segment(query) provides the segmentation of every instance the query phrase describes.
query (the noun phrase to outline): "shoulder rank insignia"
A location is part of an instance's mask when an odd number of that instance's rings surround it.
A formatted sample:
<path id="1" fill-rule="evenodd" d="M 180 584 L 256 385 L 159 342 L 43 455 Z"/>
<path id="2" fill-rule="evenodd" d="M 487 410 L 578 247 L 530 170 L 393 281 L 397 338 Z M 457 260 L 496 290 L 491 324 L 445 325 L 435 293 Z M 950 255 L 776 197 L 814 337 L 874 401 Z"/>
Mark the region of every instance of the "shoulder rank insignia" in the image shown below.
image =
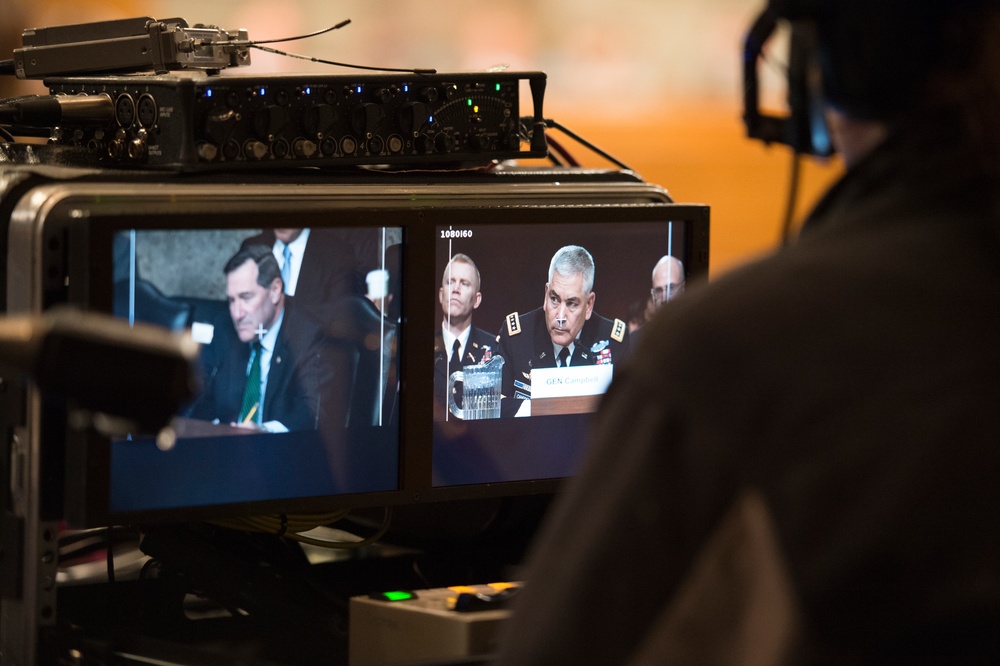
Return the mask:
<path id="1" fill-rule="evenodd" d="M 513 312 L 506 317 L 506 323 L 508 334 L 512 336 L 519 334 L 522 330 L 519 321 L 519 316 L 517 312 Z"/>
<path id="2" fill-rule="evenodd" d="M 612 332 L 610 337 L 617 342 L 621 343 L 623 340 L 627 331 L 627 327 L 624 321 L 616 318 L 613 324 Z"/>
<path id="3" fill-rule="evenodd" d="M 602 340 L 593 344 L 591 348 L 590 347 L 590 352 L 595 353 L 599 353 L 609 345 L 609 340 Z"/>

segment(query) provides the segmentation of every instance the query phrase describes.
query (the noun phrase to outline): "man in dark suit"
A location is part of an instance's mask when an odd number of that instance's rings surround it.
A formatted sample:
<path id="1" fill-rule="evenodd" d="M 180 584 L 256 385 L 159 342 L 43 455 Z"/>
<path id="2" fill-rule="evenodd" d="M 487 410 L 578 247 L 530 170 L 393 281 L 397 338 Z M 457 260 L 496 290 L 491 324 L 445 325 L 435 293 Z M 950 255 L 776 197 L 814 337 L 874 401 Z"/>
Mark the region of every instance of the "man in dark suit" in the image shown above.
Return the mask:
<path id="1" fill-rule="evenodd" d="M 238 343 L 219 350 L 219 362 L 206 381 L 206 391 L 193 407 L 191 416 L 275 432 L 316 429 L 321 413 L 321 397 L 328 394 L 334 378 L 325 351 L 325 340 L 321 326 L 286 296 L 277 262 L 268 246 L 252 245 L 240 250 L 225 266 L 227 300 Z"/>
<path id="2" fill-rule="evenodd" d="M 307 310 L 317 319 L 327 325 L 336 312 L 337 304 L 347 296 L 365 296 L 365 274 L 378 266 L 378 235 L 375 229 L 334 229 L 278 228 L 265 230 L 260 234 L 247 239 L 242 244 L 243 248 L 253 245 L 264 245 L 270 247 L 280 268 L 286 295 L 294 297 L 299 306 Z"/>
<path id="3" fill-rule="evenodd" d="M 585 248 L 570 245 L 560 248 L 552 258 L 545 287 L 543 306 L 522 315 L 516 312 L 509 314 L 498 336 L 498 353 L 504 357 L 502 415 L 514 416 L 531 397 L 531 372 L 533 368 L 550 368 L 619 363 L 628 350 L 628 327 L 622 319 L 609 320 L 593 312 L 596 295 L 593 289 L 595 268 L 592 256 Z"/>
<path id="4" fill-rule="evenodd" d="M 448 409 L 447 392 L 448 379 L 451 374 L 467 365 L 474 365 L 489 359 L 496 349 L 495 336 L 472 325 L 473 311 L 478 308 L 482 301 L 480 273 L 472 259 L 464 254 L 455 254 L 444 269 L 439 295 L 439 301 L 443 315 L 440 329 L 435 332 L 434 349 L 434 391 L 435 419 L 440 420 L 455 418 Z M 456 401 L 461 407 L 461 396 L 456 394 Z"/>

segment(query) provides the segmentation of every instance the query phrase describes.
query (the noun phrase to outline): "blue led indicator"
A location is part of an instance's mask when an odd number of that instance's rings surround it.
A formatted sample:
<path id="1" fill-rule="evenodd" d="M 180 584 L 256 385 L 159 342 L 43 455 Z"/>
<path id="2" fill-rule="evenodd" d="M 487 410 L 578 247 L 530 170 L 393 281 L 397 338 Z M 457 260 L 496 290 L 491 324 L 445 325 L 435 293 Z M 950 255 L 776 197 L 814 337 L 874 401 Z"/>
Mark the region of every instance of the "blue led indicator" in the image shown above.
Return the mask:
<path id="1" fill-rule="evenodd" d="M 305 94 L 307 95 L 311 95 L 311 87 L 306 87 L 305 90 Z"/>
<path id="2" fill-rule="evenodd" d="M 357 94 L 361 94 L 362 92 L 362 85 L 361 87 L 360 85 L 356 87 L 356 92 Z"/>
<path id="3" fill-rule="evenodd" d="M 434 122 L 434 118 L 433 115 L 430 115 L 428 118 L 428 122 L 432 123 Z"/>
<path id="4" fill-rule="evenodd" d="M 259 91 L 260 96 L 264 96 L 266 92 L 266 89 L 263 87 L 261 87 Z"/>
<path id="5" fill-rule="evenodd" d="M 409 91 L 409 87 L 408 84 L 404 84 L 403 89 L 404 92 L 408 92 Z"/>
<path id="6" fill-rule="evenodd" d="M 205 95 L 207 96 L 205 97 L 211 98 L 213 94 L 213 93 L 212 89 L 206 89 Z"/>

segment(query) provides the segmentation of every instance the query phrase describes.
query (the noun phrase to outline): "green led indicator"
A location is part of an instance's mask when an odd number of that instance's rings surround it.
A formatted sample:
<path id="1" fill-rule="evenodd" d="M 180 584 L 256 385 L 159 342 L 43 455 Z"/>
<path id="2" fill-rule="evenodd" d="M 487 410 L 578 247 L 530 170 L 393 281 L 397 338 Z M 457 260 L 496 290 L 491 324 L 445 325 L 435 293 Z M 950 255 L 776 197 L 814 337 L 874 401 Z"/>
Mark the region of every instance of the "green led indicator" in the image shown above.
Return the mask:
<path id="1" fill-rule="evenodd" d="M 471 107 L 473 105 L 473 101 L 470 97 L 467 101 L 467 105 Z"/>
<path id="2" fill-rule="evenodd" d="M 497 83 L 495 87 L 495 88 L 498 93 L 501 89 L 501 84 L 499 83 Z"/>
<path id="3" fill-rule="evenodd" d="M 391 591 L 380 594 L 386 601 L 401 601 L 411 599 L 415 597 L 414 593 L 403 591 Z"/>

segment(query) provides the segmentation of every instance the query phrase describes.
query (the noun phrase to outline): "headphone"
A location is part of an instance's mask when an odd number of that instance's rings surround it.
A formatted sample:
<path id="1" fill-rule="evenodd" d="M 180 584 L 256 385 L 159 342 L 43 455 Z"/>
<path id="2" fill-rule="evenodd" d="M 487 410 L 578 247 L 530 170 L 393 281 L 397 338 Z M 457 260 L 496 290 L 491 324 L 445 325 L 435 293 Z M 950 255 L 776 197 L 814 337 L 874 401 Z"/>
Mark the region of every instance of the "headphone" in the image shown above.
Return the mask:
<path id="1" fill-rule="evenodd" d="M 749 137 L 789 145 L 798 153 L 827 156 L 834 152 L 823 117 L 823 107 L 828 104 L 855 118 L 882 120 L 897 118 L 920 99 L 928 70 L 936 66 L 961 67 L 974 58 L 977 41 L 969 31 L 984 9 L 1000 5 L 996 0 L 771 0 L 749 29 L 743 46 L 744 118 Z M 765 115 L 759 109 L 759 83 L 757 70 L 764 46 L 782 20 L 791 25 L 788 68 L 788 117 Z"/>
<path id="2" fill-rule="evenodd" d="M 744 120 L 749 138 L 761 139 L 766 143 L 780 143 L 790 146 L 797 153 L 825 156 L 832 155 L 834 151 L 822 112 L 822 101 L 817 72 L 817 51 L 815 23 L 799 19 L 793 20 L 789 44 L 789 54 L 787 70 L 789 115 L 785 117 L 763 114 L 759 107 L 759 91 L 758 66 L 765 45 L 777 28 L 779 21 L 797 15 L 783 6 L 791 3 L 771 1 L 753 23 L 745 39 L 743 61 L 744 99 Z"/>

